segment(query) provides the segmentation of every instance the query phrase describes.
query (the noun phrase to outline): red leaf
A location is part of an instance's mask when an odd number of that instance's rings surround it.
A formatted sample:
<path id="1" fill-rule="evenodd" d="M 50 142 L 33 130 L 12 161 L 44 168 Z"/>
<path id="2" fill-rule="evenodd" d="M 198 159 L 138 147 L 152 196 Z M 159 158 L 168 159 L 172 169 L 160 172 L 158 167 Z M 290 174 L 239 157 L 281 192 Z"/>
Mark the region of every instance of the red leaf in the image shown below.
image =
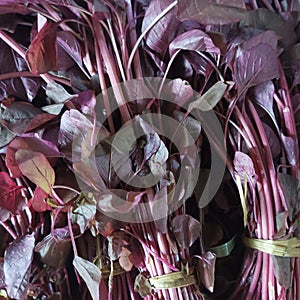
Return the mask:
<path id="1" fill-rule="evenodd" d="M 31 200 L 31 204 L 34 210 L 38 212 L 43 212 L 49 210 L 51 210 L 51 207 L 47 204 L 45 200 L 48 196 L 48 195 L 44 190 L 39 187 L 38 186 L 35 190 L 33 198 Z"/>
<path id="2" fill-rule="evenodd" d="M 23 208 L 25 205 L 25 200 L 22 196 L 21 191 L 23 187 L 17 186 L 16 184 L 9 176 L 6 172 L 0 172 L 0 187 L 1 185 L 0 194 L 0 207 L 10 211 L 11 213 L 16 214 L 20 212 Z"/>
<path id="3" fill-rule="evenodd" d="M 57 24 L 53 23 L 49 23 L 47 22 L 38 33 L 32 42 L 28 49 L 26 53 L 26 59 L 28 63 L 32 73 L 36 74 L 40 74 L 45 73 L 56 68 L 57 55 L 56 42 L 56 34 Z"/>

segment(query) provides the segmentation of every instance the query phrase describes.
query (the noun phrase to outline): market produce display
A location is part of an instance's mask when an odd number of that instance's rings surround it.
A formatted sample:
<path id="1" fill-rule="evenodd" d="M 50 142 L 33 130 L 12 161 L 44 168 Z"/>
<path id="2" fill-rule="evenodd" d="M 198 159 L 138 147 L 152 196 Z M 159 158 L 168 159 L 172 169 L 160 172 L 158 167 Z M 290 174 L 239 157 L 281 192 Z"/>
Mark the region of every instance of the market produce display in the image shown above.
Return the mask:
<path id="1" fill-rule="evenodd" d="M 0 299 L 61 299 L 124 300 L 153 299 L 188 300 L 197 299 L 300 300 L 300 200 L 299 196 L 300 56 L 300 0 L 52 0 L 0 0 L 0 7 L 0 259 Z"/>

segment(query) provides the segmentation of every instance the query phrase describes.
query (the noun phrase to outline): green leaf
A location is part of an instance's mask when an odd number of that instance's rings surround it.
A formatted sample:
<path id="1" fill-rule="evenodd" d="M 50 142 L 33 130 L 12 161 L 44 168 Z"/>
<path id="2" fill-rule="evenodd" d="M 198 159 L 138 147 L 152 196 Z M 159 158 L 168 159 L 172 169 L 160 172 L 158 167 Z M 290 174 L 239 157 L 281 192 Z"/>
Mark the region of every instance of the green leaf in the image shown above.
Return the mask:
<path id="1" fill-rule="evenodd" d="M 74 256 L 73 264 L 76 269 L 86 284 L 89 290 L 93 300 L 98 300 L 99 298 L 99 289 L 101 277 L 101 275 L 100 271 L 95 264 L 78 256 Z"/>
<path id="2" fill-rule="evenodd" d="M 50 194 L 51 190 L 51 186 L 54 185 L 55 179 L 55 172 L 46 158 L 42 153 L 30 151 L 25 149 L 20 149 L 15 153 L 16 160 L 22 173 L 38 186 L 43 189 L 46 193 Z"/>
<path id="3" fill-rule="evenodd" d="M 213 109 L 218 103 L 222 98 L 230 85 L 221 81 L 219 81 L 213 85 L 208 91 L 197 100 L 191 103 L 188 110 L 190 111 L 195 108 L 200 110 L 203 111 L 208 111 Z"/>

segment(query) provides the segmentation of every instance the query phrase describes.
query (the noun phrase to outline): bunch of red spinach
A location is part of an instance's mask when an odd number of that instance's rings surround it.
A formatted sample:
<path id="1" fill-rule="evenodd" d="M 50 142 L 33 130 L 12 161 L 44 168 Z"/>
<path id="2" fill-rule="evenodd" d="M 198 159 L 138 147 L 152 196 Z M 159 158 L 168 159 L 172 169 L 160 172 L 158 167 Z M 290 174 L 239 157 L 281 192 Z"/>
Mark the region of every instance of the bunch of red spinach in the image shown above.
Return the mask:
<path id="1" fill-rule="evenodd" d="M 236 277 L 224 272 L 223 262 L 209 248 L 226 242 L 233 236 L 243 231 L 248 236 L 263 239 L 286 239 L 299 236 L 299 160 L 297 123 L 299 119 L 299 73 L 300 8 L 297 1 L 250 1 L 234 0 L 222 1 L 96 0 L 92 1 L 60 0 L 43 1 L 39 0 L 19 1 L 5 0 L 0 3 L 0 54 L 1 146 L 0 201 L 1 241 L 0 280 L 1 297 L 5 299 L 140 299 L 203 299 L 212 297 L 222 299 L 227 297 L 249 299 L 297 299 L 300 293 L 299 278 L 299 259 L 274 257 L 256 250 L 246 250 L 241 274 Z M 199 192 L 189 193 L 194 167 L 199 169 L 198 187 L 206 184 L 211 165 L 211 148 L 215 148 L 228 166 L 219 191 L 209 206 L 198 208 Z M 167 102 L 155 97 L 126 101 L 125 93 L 117 84 L 144 77 L 158 77 L 175 104 Z M 217 116 L 224 132 L 224 140 L 209 144 L 209 133 L 203 130 L 204 125 L 191 114 L 203 107 L 204 101 Z M 151 278 L 179 271 L 183 279 L 193 275 L 198 282 L 187 286 L 161 289 L 151 285 Z M 163 116 L 169 116 L 189 129 L 195 139 L 192 146 L 184 135 L 173 139 L 163 137 Z M 135 187 L 122 180 L 119 175 L 127 176 L 131 168 L 136 179 L 152 174 L 160 177 L 159 182 L 151 187 Z M 166 211 L 175 203 L 180 202 L 183 193 L 189 198 L 166 217 L 150 222 L 142 222 L 155 217 L 158 209 Z M 149 112 L 160 116 L 155 131 L 142 116 Z M 129 158 L 111 166 L 122 151 L 122 145 L 132 147 Z M 113 147 L 113 139 L 128 121 L 132 125 L 123 130 L 119 150 Z M 246 205 L 243 209 L 239 199 L 240 186 L 247 187 Z M 109 216 L 133 213 L 135 220 L 127 222 Z M 182 172 L 186 179 L 175 193 L 175 187 Z M 164 207 L 154 207 L 157 198 L 164 199 Z M 139 210 L 139 203 L 149 204 L 150 211 Z M 127 201 L 125 205 L 116 205 L 115 196 Z M 202 96 L 198 101 L 193 96 L 194 90 Z M 239 263 L 225 266 L 239 270 Z M 112 87 L 112 98 L 104 92 Z M 131 137 L 136 137 L 135 145 L 130 145 Z M 227 147 L 226 154 L 221 150 L 224 143 Z M 246 218 L 243 230 L 243 212 Z"/>

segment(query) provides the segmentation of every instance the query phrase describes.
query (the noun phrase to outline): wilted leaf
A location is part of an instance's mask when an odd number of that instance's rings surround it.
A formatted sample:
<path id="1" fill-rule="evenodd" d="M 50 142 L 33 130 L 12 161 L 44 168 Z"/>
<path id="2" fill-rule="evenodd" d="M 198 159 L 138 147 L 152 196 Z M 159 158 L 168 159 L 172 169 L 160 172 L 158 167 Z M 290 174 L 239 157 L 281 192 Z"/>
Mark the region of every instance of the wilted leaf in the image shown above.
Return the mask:
<path id="1" fill-rule="evenodd" d="M 57 60 L 56 55 L 56 39 L 57 23 L 51 23 L 47 22 L 38 33 L 34 39 L 31 43 L 26 53 L 26 59 L 30 67 L 32 73 L 37 74 L 42 74 L 47 72 L 56 68 L 56 64 Z"/>
<path id="2" fill-rule="evenodd" d="M 38 186 L 43 189 L 46 193 L 51 194 L 51 188 L 55 181 L 55 174 L 53 169 L 50 164 L 46 158 L 42 153 L 30 151 L 25 149 L 19 149 L 16 153 L 16 160 L 22 173 Z"/>
<path id="3" fill-rule="evenodd" d="M 18 186 L 10 177 L 6 172 L 0 172 L 0 207 L 5 209 L 9 211 L 13 214 L 17 214 L 21 212 L 25 207 L 26 203 L 26 201 L 22 195 L 21 190 L 22 192 L 23 187 Z"/>
<path id="4" fill-rule="evenodd" d="M 26 299 L 27 291 L 29 283 L 31 263 L 33 258 L 33 252 L 35 241 L 34 235 L 33 234 L 29 235 L 25 235 L 13 241 L 8 247 L 5 252 L 4 257 L 4 268 L 6 288 L 7 293 L 9 297 L 14 299 L 21 300 Z"/>
<path id="5" fill-rule="evenodd" d="M 88 288 L 93 300 L 99 300 L 99 289 L 101 278 L 101 273 L 97 266 L 89 261 L 82 258 L 78 256 L 75 256 L 73 263 L 74 266 L 86 284 Z"/>
<path id="6" fill-rule="evenodd" d="M 240 177 L 243 178 L 244 178 L 244 174 L 245 174 L 250 178 L 254 177 L 256 174 L 254 167 L 254 165 L 252 159 L 246 154 L 242 152 L 236 150 L 233 163 L 234 165 L 235 170 Z"/>
<path id="7" fill-rule="evenodd" d="M 229 86 L 229 85 L 221 81 L 219 81 L 213 85 L 208 91 L 197 100 L 193 102 L 189 105 L 189 111 L 190 111 L 195 108 L 199 109 L 202 111 L 208 111 L 213 109 L 223 97 Z"/>
<path id="8" fill-rule="evenodd" d="M 57 269 L 64 266 L 68 258 L 70 251 L 71 247 L 71 243 L 70 236 L 68 228 L 56 228 L 53 233 L 51 233 L 44 237 L 42 241 L 38 243 L 35 247 L 35 252 L 39 253 L 42 262 L 48 266 Z"/>
<path id="9" fill-rule="evenodd" d="M 133 265 L 133 264 L 130 259 L 131 255 L 131 253 L 127 248 L 123 247 L 121 252 L 119 256 L 119 263 L 121 267 L 125 270 L 129 272 L 132 269 Z"/>
<path id="10" fill-rule="evenodd" d="M 202 255 L 202 257 L 196 256 L 194 257 L 196 261 L 197 271 L 198 269 L 198 275 L 200 278 L 201 282 L 207 290 L 208 290 L 212 293 L 214 290 L 215 275 L 215 271 L 216 255 L 211 252 L 207 252 Z"/>
<path id="11" fill-rule="evenodd" d="M 219 25 L 228 24 L 240 21 L 244 16 L 246 12 L 244 1 L 240 0 L 209 0 L 211 1 L 203 0 L 178 0 L 178 16 L 181 21 L 186 20 L 194 20 L 204 25 L 212 25 L 214 24 Z"/>
<path id="12" fill-rule="evenodd" d="M 189 215 L 178 215 L 172 219 L 171 225 L 172 227 L 172 231 L 179 245 L 184 249 L 190 247 L 196 240 L 200 235 L 201 231 L 201 226 L 200 222 Z"/>
<path id="13" fill-rule="evenodd" d="M 152 289 L 151 285 L 149 281 L 146 277 L 141 274 L 140 274 L 135 278 L 134 287 L 135 292 L 139 293 L 140 296 L 143 297 L 143 298 L 148 296 L 151 295 L 151 291 Z"/>
<path id="14" fill-rule="evenodd" d="M 80 229 L 80 232 L 83 234 L 86 229 L 86 228 L 90 226 L 90 223 L 93 219 L 96 213 L 96 204 L 95 200 L 91 200 L 87 201 L 84 197 L 80 202 L 75 205 L 71 211 L 71 218 L 72 222 L 78 224 Z"/>

